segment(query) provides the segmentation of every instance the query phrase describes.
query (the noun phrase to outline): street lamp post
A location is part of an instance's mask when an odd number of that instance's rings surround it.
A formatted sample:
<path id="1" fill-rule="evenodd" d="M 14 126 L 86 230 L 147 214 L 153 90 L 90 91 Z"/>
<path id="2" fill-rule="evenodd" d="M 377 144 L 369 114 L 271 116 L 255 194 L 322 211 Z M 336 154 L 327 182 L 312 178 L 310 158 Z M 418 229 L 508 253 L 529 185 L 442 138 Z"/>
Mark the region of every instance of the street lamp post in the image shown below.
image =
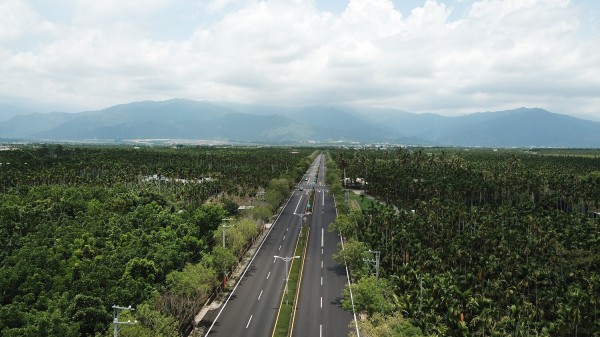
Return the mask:
<path id="1" fill-rule="evenodd" d="M 302 226 L 304 222 L 302 221 L 305 220 L 307 219 L 305 217 L 304 219 L 302 218 L 306 215 L 303 213 L 295 213 L 293 214 L 299 216 L 300 220 L 300 226 Z"/>
<path id="2" fill-rule="evenodd" d="M 294 215 L 298 215 L 300 219 L 300 237 L 302 237 L 302 225 L 303 227 L 305 220 L 306 222 L 306 218 L 304 213 L 294 213 Z"/>
<path id="3" fill-rule="evenodd" d="M 289 262 L 293 259 L 297 259 L 301 257 L 299 256 L 284 257 L 278 256 L 274 256 L 275 259 L 280 259 L 286 262 L 286 281 L 285 285 L 286 299 L 286 306 L 288 303 L 289 296 L 288 294 L 289 288 L 288 290 L 289 274 Z"/>

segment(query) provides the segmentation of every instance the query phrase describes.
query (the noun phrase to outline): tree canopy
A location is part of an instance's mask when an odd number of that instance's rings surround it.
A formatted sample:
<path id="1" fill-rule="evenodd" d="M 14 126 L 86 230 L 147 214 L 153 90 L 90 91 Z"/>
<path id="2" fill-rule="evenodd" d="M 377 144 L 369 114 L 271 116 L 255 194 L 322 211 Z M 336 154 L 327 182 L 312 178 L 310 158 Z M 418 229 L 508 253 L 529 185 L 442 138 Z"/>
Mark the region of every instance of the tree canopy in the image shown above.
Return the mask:
<path id="1" fill-rule="evenodd" d="M 600 331 L 600 273 L 600 193 L 598 178 L 600 152 L 591 150 L 560 150 L 530 149 L 526 150 L 456 149 L 397 149 L 390 150 L 330 150 L 334 163 L 353 180 L 359 177 L 366 180 L 366 192 L 378 200 L 362 210 L 363 217 L 341 216 L 332 226 L 348 236 L 347 251 L 338 255 L 351 255 L 354 246 L 358 252 L 368 247 L 381 252 L 379 277 L 387 281 L 394 294 L 394 312 L 421 329 L 425 335 L 450 336 L 596 336 Z M 366 265 L 356 252 L 357 258 L 347 257 L 359 295 L 358 306 L 373 316 L 364 325 L 369 332 L 392 317 L 389 312 L 376 312 L 379 296 L 373 286 L 363 288 Z"/>
<path id="2" fill-rule="evenodd" d="M 282 202 L 293 181 L 298 181 L 308 166 L 312 150 L 302 149 L 293 152 L 284 148 L 220 148 L 204 147 L 148 148 L 89 146 L 34 145 L 17 147 L 13 150 L 0 152 L 0 259 L 0 336 L 92 336 L 108 332 L 112 318 L 112 305 L 132 305 L 141 325 L 123 328 L 123 335 L 149 336 L 153 335 L 172 336 L 186 329 L 199 306 L 219 284 L 223 269 L 231 269 L 248 244 L 259 232 L 257 219 L 237 219 L 235 228 L 228 228 L 228 235 L 237 235 L 240 240 L 229 238 L 227 252 L 221 250 L 220 226 L 223 218 L 233 215 L 233 203 L 244 202 L 258 205 L 257 193 L 263 191 L 278 197 L 272 202 Z M 280 205 L 267 202 L 263 205 L 272 212 Z M 262 212 L 262 221 L 273 213 Z"/>

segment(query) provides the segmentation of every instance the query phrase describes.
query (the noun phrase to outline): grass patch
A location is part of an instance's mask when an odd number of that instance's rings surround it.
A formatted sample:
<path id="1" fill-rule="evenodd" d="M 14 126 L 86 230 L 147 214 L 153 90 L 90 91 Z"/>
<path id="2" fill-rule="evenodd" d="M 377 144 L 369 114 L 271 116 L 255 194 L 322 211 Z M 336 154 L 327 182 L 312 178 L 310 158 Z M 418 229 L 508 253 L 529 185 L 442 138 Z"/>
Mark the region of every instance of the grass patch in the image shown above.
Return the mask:
<path id="1" fill-rule="evenodd" d="M 287 305 L 283 303 L 280 309 L 279 316 L 277 320 L 275 330 L 273 336 L 278 337 L 284 337 L 288 336 L 288 331 L 290 326 L 292 307 L 292 305 Z"/>
<path id="2" fill-rule="evenodd" d="M 349 200 L 355 202 L 359 205 L 362 210 L 367 210 L 372 207 L 372 205 L 378 206 L 378 203 L 376 202 L 372 199 L 370 199 L 365 196 L 363 197 L 359 195 L 353 194 L 355 193 L 350 193 L 349 196 Z"/>
<path id="3" fill-rule="evenodd" d="M 316 191 L 314 188 L 310 190 L 309 196 L 309 200 L 308 204 L 307 209 L 309 212 L 312 212 L 315 206 L 314 204 L 315 204 Z"/>
<path id="4" fill-rule="evenodd" d="M 296 261 L 296 259 L 292 260 L 291 268 L 289 278 L 288 288 L 289 292 L 288 296 L 288 304 L 286 304 L 286 295 L 284 291 L 273 335 L 277 337 L 284 337 L 288 336 L 293 311 L 294 303 L 297 297 L 296 295 L 300 279 L 300 272 L 304 258 L 304 253 L 307 240 L 308 226 L 302 226 L 299 239 L 298 239 L 294 255 L 302 258 Z"/>

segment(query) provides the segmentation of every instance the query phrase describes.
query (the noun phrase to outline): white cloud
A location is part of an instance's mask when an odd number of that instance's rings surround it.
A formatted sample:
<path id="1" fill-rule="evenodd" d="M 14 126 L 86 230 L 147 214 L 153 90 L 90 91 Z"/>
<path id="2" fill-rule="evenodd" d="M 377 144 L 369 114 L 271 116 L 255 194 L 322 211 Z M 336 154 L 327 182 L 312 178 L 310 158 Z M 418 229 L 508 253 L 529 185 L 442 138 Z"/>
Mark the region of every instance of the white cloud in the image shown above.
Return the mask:
<path id="1" fill-rule="evenodd" d="M 0 20 L 0 43 L 10 41 L 14 41 L 30 34 L 53 34 L 56 29 L 53 24 L 42 19 L 26 2 L 19 0 L 6 0 L 0 3 L 0 16 L 3 20 Z"/>
<path id="2" fill-rule="evenodd" d="M 97 1 L 75 0 L 70 0 L 68 5 L 72 6 L 74 10 L 74 22 L 81 25 L 92 24 L 98 22 L 109 22 L 115 18 L 122 19 L 128 18 L 133 19 L 137 19 L 151 13 L 156 13 L 168 5 L 168 0 L 154 0 L 150 1 L 142 0 L 107 0 Z"/>
<path id="3" fill-rule="evenodd" d="M 96 2 L 65 0 L 75 5 L 70 22 L 52 22 L 24 1 L 8 0 L 0 6 L 0 14 L 20 13 L 12 24 L 0 23 L 0 41 L 13 41 L 33 34 L 29 26 L 62 28 L 52 41 L 24 50 L 0 45 L 1 69 L 5 80 L 0 83 L 0 97 L 30 98 L 49 104 L 89 109 L 140 99 L 161 99 L 173 97 L 265 103 L 298 104 L 350 103 L 392 107 L 412 111 L 433 111 L 450 113 L 511 108 L 522 106 L 539 106 L 557 112 L 586 114 L 600 120 L 600 107 L 596 92 L 600 92 L 600 48 L 598 38 L 583 26 L 581 9 L 568 0 L 474 0 L 465 14 L 452 21 L 452 6 L 444 1 L 428 1 L 403 16 L 390 0 L 351 0 L 341 13 L 320 12 L 312 0 L 278 0 L 260 1 L 218 0 L 197 2 L 195 13 L 178 13 L 181 1 L 106 1 Z M 185 38 L 156 36 L 155 32 L 167 27 L 151 27 L 154 18 L 163 25 L 174 25 L 185 15 L 198 21 Z M 177 13 L 169 20 L 164 13 Z"/>
<path id="4" fill-rule="evenodd" d="M 240 2 L 239 0 L 209 0 L 211 1 L 206 1 L 206 3 L 202 6 L 210 13 L 219 13 L 223 11 L 227 8 L 231 6 Z"/>

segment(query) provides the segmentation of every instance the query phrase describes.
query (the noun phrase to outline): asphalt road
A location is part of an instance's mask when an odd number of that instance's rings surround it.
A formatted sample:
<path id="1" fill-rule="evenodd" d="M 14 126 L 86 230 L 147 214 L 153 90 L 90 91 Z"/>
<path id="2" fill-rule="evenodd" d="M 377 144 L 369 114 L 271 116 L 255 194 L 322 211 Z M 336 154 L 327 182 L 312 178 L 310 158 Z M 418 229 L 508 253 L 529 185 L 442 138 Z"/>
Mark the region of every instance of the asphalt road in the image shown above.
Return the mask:
<path id="1" fill-rule="evenodd" d="M 315 186 L 316 194 L 315 203 L 310 226 L 310 235 L 304 265 L 300 291 L 292 336 L 348 336 L 349 332 L 348 326 L 352 318 L 351 314 L 343 310 L 340 303 L 342 290 L 347 281 L 346 268 L 333 261 L 332 256 L 336 253 L 340 239 L 337 233 L 327 232 L 328 225 L 334 221 L 336 216 L 335 203 L 333 197 L 327 193 L 327 188 L 324 183 L 325 169 L 324 163 L 321 163 L 321 170 Z"/>
<path id="2" fill-rule="evenodd" d="M 274 326 L 284 288 L 284 283 L 286 275 L 286 263 L 280 259 L 275 259 L 274 256 L 288 257 L 293 255 L 301 224 L 301 217 L 296 214 L 304 213 L 308 200 L 308 184 L 307 189 L 297 190 L 291 196 L 279 217 L 271 227 L 268 234 L 255 254 L 249 265 L 236 284 L 228 299 L 219 309 L 208 312 L 203 319 L 203 324 L 210 325 L 205 336 L 225 336 L 229 337 L 242 336 L 271 336 Z M 307 173 L 308 181 L 303 183 L 310 183 L 314 180 L 320 158 L 317 158 Z"/>

